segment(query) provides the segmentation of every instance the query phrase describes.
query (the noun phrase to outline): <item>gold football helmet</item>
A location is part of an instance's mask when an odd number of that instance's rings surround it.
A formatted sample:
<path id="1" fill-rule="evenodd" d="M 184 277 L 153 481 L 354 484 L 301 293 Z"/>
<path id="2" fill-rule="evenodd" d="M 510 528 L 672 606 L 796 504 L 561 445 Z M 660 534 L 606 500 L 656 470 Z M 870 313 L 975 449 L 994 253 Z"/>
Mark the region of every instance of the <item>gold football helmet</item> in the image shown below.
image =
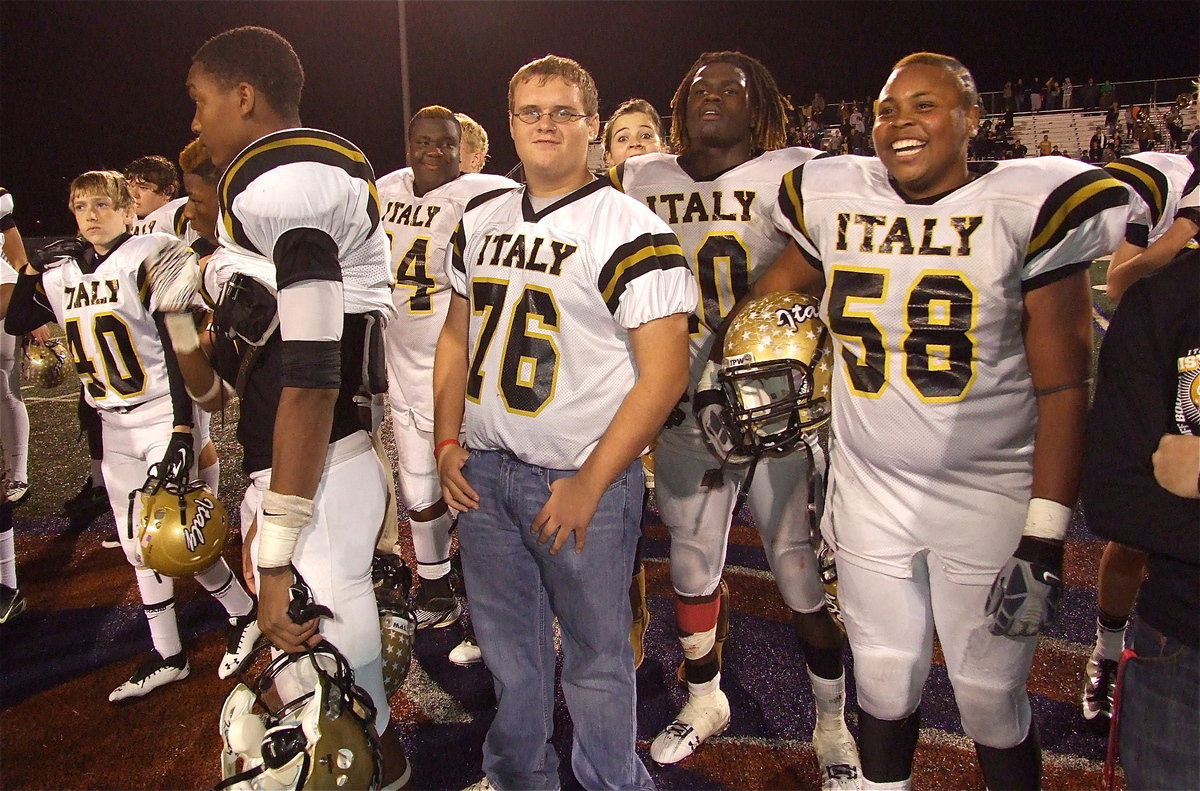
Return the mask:
<path id="1" fill-rule="evenodd" d="M 210 488 L 200 480 L 181 485 L 169 480 L 164 481 L 152 476 L 136 493 L 141 502 L 142 514 L 137 536 L 144 565 L 165 576 L 184 577 L 201 573 L 215 564 L 220 557 L 229 533 L 229 524 L 224 506 Z"/>
<path id="2" fill-rule="evenodd" d="M 749 302 L 730 324 L 724 345 L 724 355 L 718 378 L 729 404 L 726 418 L 737 454 L 752 455 L 789 450 L 804 436 L 827 423 L 830 416 L 831 349 L 828 330 L 819 319 L 817 300 L 796 292 L 775 292 Z"/>
<path id="3" fill-rule="evenodd" d="M 376 710 L 368 694 L 355 683 L 352 668 L 340 652 L 327 639 L 305 653 L 279 654 L 251 684 L 239 683 L 227 698 L 219 718 L 223 745 L 221 759 L 223 780 L 216 788 L 243 791 L 282 791 L 356 789 L 372 791 L 380 787 L 381 752 L 374 724 Z M 273 710 L 263 696 L 273 685 L 278 693 L 297 686 L 306 691 Z M 286 673 L 287 683 L 274 683 Z"/>
<path id="4" fill-rule="evenodd" d="M 65 349 L 58 340 L 50 340 L 45 345 L 31 342 L 26 345 L 24 351 L 24 377 L 30 384 L 43 389 L 54 389 L 62 384 L 67 374 L 67 357 Z"/>

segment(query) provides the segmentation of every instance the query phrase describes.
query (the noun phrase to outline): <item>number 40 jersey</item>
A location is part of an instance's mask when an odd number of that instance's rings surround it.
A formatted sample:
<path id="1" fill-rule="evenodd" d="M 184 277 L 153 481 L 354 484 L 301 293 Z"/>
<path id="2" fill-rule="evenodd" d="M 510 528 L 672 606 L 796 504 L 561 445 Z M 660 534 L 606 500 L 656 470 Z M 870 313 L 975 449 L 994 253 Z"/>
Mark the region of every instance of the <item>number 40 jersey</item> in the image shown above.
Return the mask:
<path id="1" fill-rule="evenodd" d="M 1127 191 L 1102 169 L 1063 158 L 971 164 L 973 179 L 959 189 L 923 202 L 907 202 L 893 186 L 882 163 L 872 158 L 844 156 L 809 162 L 785 176 L 778 203 L 800 248 L 825 277 L 820 310 L 836 341 L 832 399 L 834 446 L 824 532 L 848 561 L 897 576 L 908 576 L 912 554 L 931 547 L 952 579 L 987 583 L 1016 546 L 1030 494 L 1037 409 L 1022 336 L 1023 295 L 1087 267 L 1093 259 L 1113 252 L 1125 228 Z"/>
<path id="2" fill-rule="evenodd" d="M 732 309 L 737 300 L 747 294 L 751 283 L 768 268 L 788 242 L 787 233 L 775 211 L 779 182 L 788 171 L 822 154 L 813 149 L 795 147 L 766 152 L 709 179 L 696 180 L 683 170 L 676 155 L 650 154 L 633 157 L 610 170 L 609 178 L 616 187 L 645 204 L 670 226 L 678 237 L 684 254 L 697 279 L 701 298 L 695 314 L 689 320 L 692 384 L 697 380 L 707 358 L 715 330 Z"/>

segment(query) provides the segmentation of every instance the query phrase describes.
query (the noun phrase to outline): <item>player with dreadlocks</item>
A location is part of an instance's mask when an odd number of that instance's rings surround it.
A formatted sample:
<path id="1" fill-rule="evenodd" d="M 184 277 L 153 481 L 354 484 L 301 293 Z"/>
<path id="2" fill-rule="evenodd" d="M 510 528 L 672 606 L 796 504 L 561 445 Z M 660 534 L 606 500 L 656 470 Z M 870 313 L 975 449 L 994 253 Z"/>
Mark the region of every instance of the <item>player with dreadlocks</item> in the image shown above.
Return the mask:
<path id="1" fill-rule="evenodd" d="M 724 730 L 730 722 L 730 704 L 720 688 L 721 652 L 728 629 L 728 590 L 721 578 L 735 499 L 751 467 L 749 458 L 736 454 L 720 416 L 724 403 L 713 368 L 705 366 L 719 324 L 788 243 L 776 207 L 780 181 L 786 172 L 819 155 L 814 149 L 784 148 L 786 103 L 768 69 L 759 60 L 739 52 L 715 52 L 703 54 L 687 72 L 672 101 L 672 140 L 678 155 L 649 154 L 629 159 L 609 172 L 612 183 L 656 211 L 674 230 L 699 281 L 701 300 L 690 326 L 691 384 L 673 424 L 662 432 L 656 448 L 657 492 L 660 513 L 671 534 L 670 571 L 676 598 L 676 620 L 684 657 L 681 674 L 689 695 L 680 713 L 654 740 L 649 753 L 659 763 L 674 763 L 690 755 L 705 739 Z M 841 633 L 826 609 L 810 537 L 809 488 L 819 490 L 825 467 L 824 455 L 816 441 L 759 461 L 746 497 L 781 594 L 791 611 L 816 700 L 817 722 L 814 743 L 826 788 L 854 787 L 858 777 L 858 753 L 844 720 L 844 680 Z"/>

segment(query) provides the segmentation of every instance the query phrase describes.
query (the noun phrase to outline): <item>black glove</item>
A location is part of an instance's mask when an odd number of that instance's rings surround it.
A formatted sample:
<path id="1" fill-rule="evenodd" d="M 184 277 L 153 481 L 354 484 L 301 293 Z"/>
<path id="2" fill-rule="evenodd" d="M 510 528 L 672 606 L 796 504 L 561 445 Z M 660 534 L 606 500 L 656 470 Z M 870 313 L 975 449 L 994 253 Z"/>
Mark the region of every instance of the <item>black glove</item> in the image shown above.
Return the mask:
<path id="1" fill-rule="evenodd" d="M 190 482 L 191 470 L 194 458 L 193 433 L 189 431 L 173 431 L 167 449 L 159 466 L 160 479 L 184 485 Z"/>
<path id="2" fill-rule="evenodd" d="M 69 258 L 81 261 L 87 245 L 77 237 L 73 237 L 53 242 L 29 255 L 29 263 L 38 274 L 61 265 L 63 259 Z"/>
<path id="3" fill-rule="evenodd" d="M 1013 555 L 999 571 L 994 581 L 985 606 L 993 621 L 989 628 L 994 635 L 1029 636 L 1038 634 L 1055 620 L 1062 591 L 1063 542 L 1023 536 Z"/>

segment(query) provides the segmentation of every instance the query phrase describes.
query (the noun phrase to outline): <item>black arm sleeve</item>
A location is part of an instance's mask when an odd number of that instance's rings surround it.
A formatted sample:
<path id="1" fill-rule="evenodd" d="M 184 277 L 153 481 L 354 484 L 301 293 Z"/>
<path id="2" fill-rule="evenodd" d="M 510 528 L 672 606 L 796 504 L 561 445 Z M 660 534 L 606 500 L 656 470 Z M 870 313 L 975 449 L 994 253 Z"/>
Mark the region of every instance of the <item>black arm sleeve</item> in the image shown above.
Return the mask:
<path id="1" fill-rule="evenodd" d="M 1170 291 L 1188 291 L 1160 276 L 1141 280 L 1128 291 L 1115 314 L 1101 348 L 1096 392 L 1089 420 L 1082 478 L 1082 495 L 1088 527 L 1098 535 L 1143 550 L 1195 564 L 1200 563 L 1200 542 L 1197 538 L 1200 521 L 1200 501 L 1181 498 L 1162 488 L 1155 479 L 1151 458 L 1163 433 L 1178 433 L 1172 418 L 1177 379 L 1174 347 L 1164 335 L 1164 327 L 1174 323 Z M 1191 310 L 1196 310 L 1194 281 L 1191 290 Z"/>
<path id="2" fill-rule="evenodd" d="M 154 320 L 163 346 L 173 412 L 173 425 L 194 426 L 194 415 L 191 397 L 187 394 L 186 387 L 171 340 L 162 313 L 154 313 Z"/>
<path id="3" fill-rule="evenodd" d="M 56 318 L 41 288 L 41 275 L 29 275 L 23 272 L 18 277 L 4 322 L 6 332 L 11 335 L 22 336 L 50 322 L 54 322 Z"/>

